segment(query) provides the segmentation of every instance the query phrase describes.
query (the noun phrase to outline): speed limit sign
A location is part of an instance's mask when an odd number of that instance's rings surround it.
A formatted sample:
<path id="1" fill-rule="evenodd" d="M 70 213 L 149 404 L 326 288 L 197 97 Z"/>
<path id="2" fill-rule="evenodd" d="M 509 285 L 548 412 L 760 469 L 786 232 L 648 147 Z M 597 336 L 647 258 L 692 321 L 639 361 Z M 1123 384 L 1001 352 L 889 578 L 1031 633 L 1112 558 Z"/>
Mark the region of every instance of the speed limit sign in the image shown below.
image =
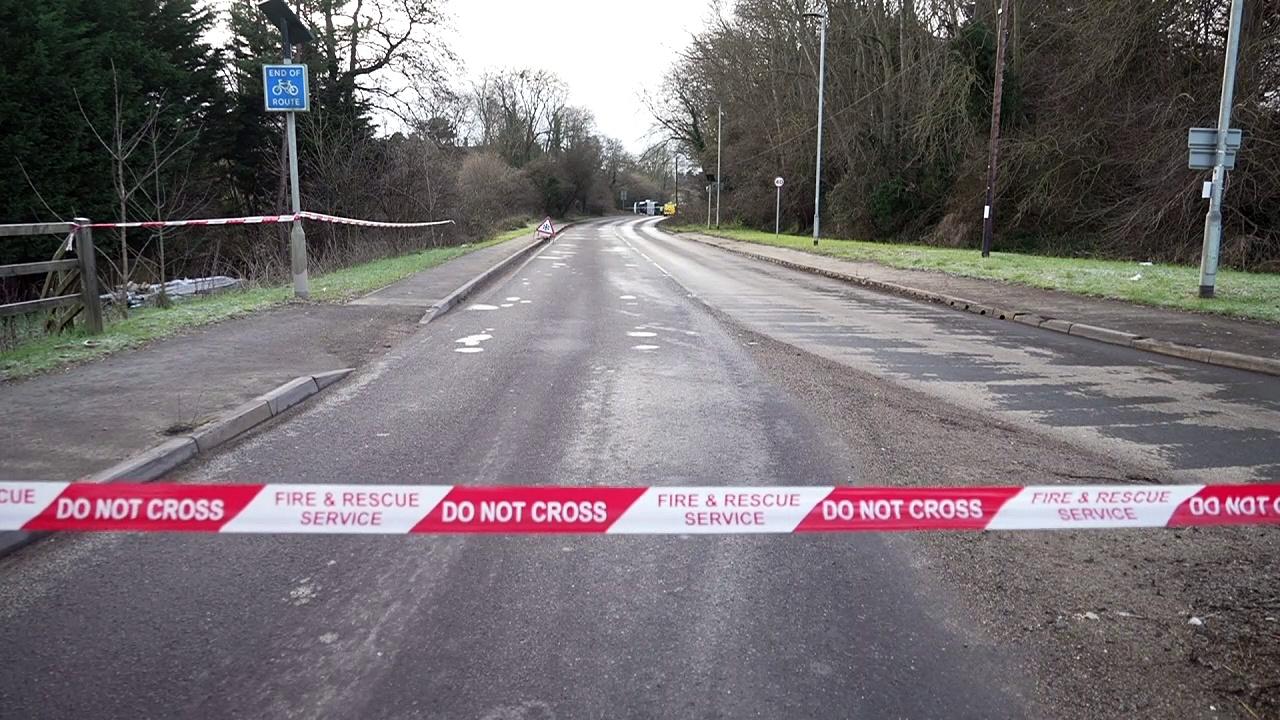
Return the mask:
<path id="1" fill-rule="evenodd" d="M 775 187 L 781 188 L 784 184 L 784 178 L 780 176 L 776 177 L 774 181 Z"/>

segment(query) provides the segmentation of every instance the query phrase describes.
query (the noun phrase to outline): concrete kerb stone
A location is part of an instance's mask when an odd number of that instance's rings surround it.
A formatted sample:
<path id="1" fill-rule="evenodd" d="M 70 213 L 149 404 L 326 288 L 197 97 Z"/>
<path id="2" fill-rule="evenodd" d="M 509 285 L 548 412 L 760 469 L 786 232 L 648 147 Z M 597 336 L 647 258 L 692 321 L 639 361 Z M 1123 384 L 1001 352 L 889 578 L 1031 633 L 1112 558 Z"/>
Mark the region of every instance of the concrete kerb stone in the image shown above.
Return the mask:
<path id="1" fill-rule="evenodd" d="M 200 452 L 206 452 L 268 420 L 349 375 L 355 368 L 346 368 L 297 378 L 226 413 L 213 423 L 201 428 L 191 435 Z"/>
<path id="2" fill-rule="evenodd" d="M 163 443 L 105 469 L 82 478 L 81 482 L 99 483 L 122 482 L 146 482 L 162 476 L 196 455 L 198 451 L 197 443 L 190 437 L 177 437 Z"/>
<path id="3" fill-rule="evenodd" d="M 1275 375 L 1280 375 L 1280 359 L 1268 358 L 1218 350 L 1210 350 L 1208 362 L 1219 365 Z"/>
<path id="4" fill-rule="evenodd" d="M 278 415 L 286 410 L 318 392 L 319 388 L 314 379 L 309 376 L 296 378 L 261 397 L 269 404 L 272 416 Z"/>
<path id="5" fill-rule="evenodd" d="M 1082 323 L 1073 323 L 1068 334 L 1084 337 L 1098 341 L 1127 347 L 1131 347 L 1133 342 L 1140 337 L 1134 334 Z"/>
<path id="6" fill-rule="evenodd" d="M 1055 318 L 1051 318 L 1044 321 L 1039 327 L 1049 330 L 1069 334 L 1073 323 L 1068 321 Z"/>
<path id="7" fill-rule="evenodd" d="M 1193 360 L 1199 363 L 1208 363 L 1208 357 L 1211 351 L 1206 347 L 1195 347 L 1153 338 L 1145 337 L 1133 342 L 1133 347 L 1160 355 L 1166 355 L 1172 357 L 1179 357 L 1184 360 Z"/>
<path id="8" fill-rule="evenodd" d="M 198 452 L 205 452 L 272 418 L 273 414 L 270 405 L 265 399 L 261 397 L 246 403 L 227 413 L 214 422 L 199 429 L 191 435 L 198 448 Z"/>
<path id="9" fill-rule="evenodd" d="M 1163 355 L 1205 363 L 1209 363 L 1211 350 L 1207 348 L 1194 347 L 1166 341 L 1148 338 L 1143 338 L 1134 341 L 1131 347 Z"/>
<path id="10" fill-rule="evenodd" d="M 527 256 L 548 244 L 576 222 L 572 221 L 564 224 L 552 237 L 540 238 L 518 250 L 468 281 L 431 307 L 418 322 L 423 325 L 428 324 L 451 310 L 491 280 Z"/>
<path id="11" fill-rule="evenodd" d="M 344 378 L 355 370 L 353 368 L 346 368 L 338 370 L 330 371 L 311 376 L 316 383 L 317 389 L 321 390 Z"/>
<path id="12" fill-rule="evenodd" d="M 968 300 L 930 291 L 843 273 L 838 271 L 757 253 L 732 246 L 727 242 L 715 242 L 696 237 L 686 236 L 695 241 L 750 258 L 769 262 L 802 271 L 822 275 L 899 295 L 950 306 L 957 309 L 1085 338 L 1192 361 L 1280 376 L 1280 359 L 1256 356 L 1209 348 L 1202 348 L 1148 338 L 1125 332 L 1056 318 L 1048 318 L 1033 312 L 993 308 Z"/>

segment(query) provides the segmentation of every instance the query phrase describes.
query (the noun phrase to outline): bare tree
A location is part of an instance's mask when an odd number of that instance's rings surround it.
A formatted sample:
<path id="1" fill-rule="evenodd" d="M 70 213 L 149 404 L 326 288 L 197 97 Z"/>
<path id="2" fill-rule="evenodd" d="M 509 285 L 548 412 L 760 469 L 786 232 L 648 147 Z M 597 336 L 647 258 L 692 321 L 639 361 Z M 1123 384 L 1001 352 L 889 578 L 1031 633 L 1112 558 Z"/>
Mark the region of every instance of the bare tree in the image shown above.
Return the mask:
<path id="1" fill-rule="evenodd" d="M 161 171 L 169 162 L 195 142 L 197 133 L 175 132 L 163 141 L 158 140 L 158 120 L 167 108 L 163 95 L 145 99 L 141 118 L 134 127 L 126 127 L 128 114 L 121 95 L 117 70 L 112 62 L 113 93 L 110 132 L 104 137 L 77 99 L 81 115 L 94 136 L 110 157 L 111 175 L 119 223 L 127 223 L 133 197 L 151 180 L 158 183 Z M 120 280 L 119 292 L 124 296 L 131 278 L 130 254 L 127 228 L 121 227 L 118 231 L 120 242 L 119 264 L 117 270 Z M 133 156 L 150 141 L 151 158 L 140 162 Z"/>
<path id="2" fill-rule="evenodd" d="M 409 124 L 414 121 L 413 106 L 442 87 L 444 69 L 452 65 L 456 58 L 438 36 L 445 17 L 439 0 L 315 0 L 302 7 L 322 30 L 322 42 L 310 51 L 319 55 L 318 64 L 327 86 L 352 102 L 359 98 Z"/>
<path id="3" fill-rule="evenodd" d="M 472 133 L 480 145 L 497 153 L 513 166 L 521 167 L 534 158 L 539 150 L 545 151 L 549 146 L 560 142 L 552 137 L 563 125 L 567 94 L 564 83 L 550 73 L 541 70 L 519 69 L 486 74 L 472 87 Z"/>

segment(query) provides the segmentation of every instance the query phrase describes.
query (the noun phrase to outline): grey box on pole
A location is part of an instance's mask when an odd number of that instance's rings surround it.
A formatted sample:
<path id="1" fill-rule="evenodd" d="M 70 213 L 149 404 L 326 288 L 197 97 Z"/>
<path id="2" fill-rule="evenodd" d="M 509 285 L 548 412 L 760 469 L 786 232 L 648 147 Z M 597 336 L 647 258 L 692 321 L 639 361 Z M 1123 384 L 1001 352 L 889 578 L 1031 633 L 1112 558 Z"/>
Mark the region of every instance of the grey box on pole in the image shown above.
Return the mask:
<path id="1" fill-rule="evenodd" d="M 1187 145 L 1189 150 L 1188 163 L 1189 169 L 1211 169 L 1216 165 L 1217 128 L 1189 128 L 1188 133 Z M 1227 151 L 1224 165 L 1225 169 L 1235 169 L 1236 153 L 1242 145 L 1242 131 L 1238 129 L 1229 129 L 1227 133 L 1226 143 Z"/>

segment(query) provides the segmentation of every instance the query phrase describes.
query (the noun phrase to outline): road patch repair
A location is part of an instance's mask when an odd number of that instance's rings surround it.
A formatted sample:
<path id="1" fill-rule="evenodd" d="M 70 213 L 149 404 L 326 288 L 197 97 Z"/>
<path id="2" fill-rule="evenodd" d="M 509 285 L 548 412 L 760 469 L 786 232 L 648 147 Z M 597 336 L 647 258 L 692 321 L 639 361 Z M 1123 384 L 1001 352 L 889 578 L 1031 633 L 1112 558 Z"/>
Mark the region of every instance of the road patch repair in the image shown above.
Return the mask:
<path id="1" fill-rule="evenodd" d="M 291 484 L 139 484 L 0 482 L 0 530 L 31 532 L 72 531 L 364 534 L 585 533 L 665 535 L 948 530 L 1063 530 L 1165 528 L 1280 524 L 1280 485 L 1100 485 L 1004 487 L 614 487 Z"/>

